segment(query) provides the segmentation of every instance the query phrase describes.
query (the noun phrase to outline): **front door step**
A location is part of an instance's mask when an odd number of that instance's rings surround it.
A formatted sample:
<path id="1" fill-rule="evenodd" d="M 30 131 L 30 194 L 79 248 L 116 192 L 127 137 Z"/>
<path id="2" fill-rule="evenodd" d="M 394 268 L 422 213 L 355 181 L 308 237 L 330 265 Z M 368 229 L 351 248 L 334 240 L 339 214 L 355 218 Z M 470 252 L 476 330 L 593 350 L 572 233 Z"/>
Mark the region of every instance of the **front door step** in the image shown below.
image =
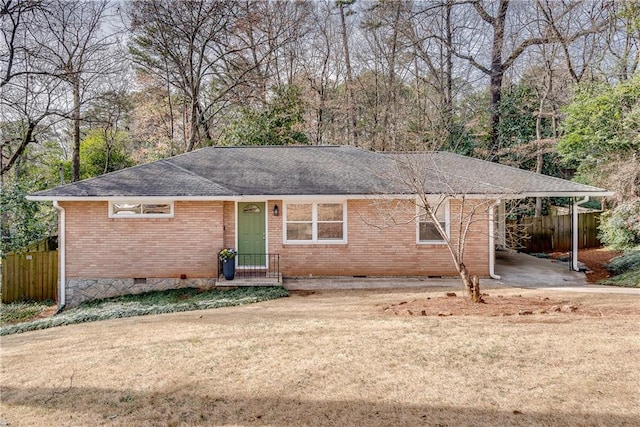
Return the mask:
<path id="1" fill-rule="evenodd" d="M 282 275 L 278 273 L 277 277 L 244 277 L 240 274 L 236 274 L 235 278 L 232 280 L 226 280 L 221 274 L 216 282 L 215 286 L 220 287 L 232 287 L 255 286 L 282 286 Z"/>

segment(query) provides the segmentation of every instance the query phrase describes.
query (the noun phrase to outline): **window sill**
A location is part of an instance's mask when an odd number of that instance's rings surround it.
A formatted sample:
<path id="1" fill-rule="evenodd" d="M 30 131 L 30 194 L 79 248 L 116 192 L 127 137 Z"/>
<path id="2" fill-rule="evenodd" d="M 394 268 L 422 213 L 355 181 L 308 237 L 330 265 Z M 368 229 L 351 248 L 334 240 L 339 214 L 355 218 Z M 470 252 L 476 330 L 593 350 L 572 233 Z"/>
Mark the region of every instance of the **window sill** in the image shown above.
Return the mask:
<path id="1" fill-rule="evenodd" d="M 124 217 L 116 216 L 109 216 L 110 221 L 111 220 L 128 221 L 136 220 L 140 221 L 143 220 L 147 221 L 151 220 L 155 221 L 160 220 L 171 220 L 175 217 L 173 216 L 146 216 L 138 215 L 136 216 L 128 216 Z"/>
<path id="2" fill-rule="evenodd" d="M 423 246 L 446 246 L 446 242 L 442 241 L 418 241 L 420 242 L 416 242 L 416 244 L 418 247 Z"/>
<path id="3" fill-rule="evenodd" d="M 349 244 L 345 241 L 339 241 L 334 242 L 284 242 L 281 247 L 301 247 L 299 246 L 318 248 L 323 248 L 339 246 L 346 246 Z"/>

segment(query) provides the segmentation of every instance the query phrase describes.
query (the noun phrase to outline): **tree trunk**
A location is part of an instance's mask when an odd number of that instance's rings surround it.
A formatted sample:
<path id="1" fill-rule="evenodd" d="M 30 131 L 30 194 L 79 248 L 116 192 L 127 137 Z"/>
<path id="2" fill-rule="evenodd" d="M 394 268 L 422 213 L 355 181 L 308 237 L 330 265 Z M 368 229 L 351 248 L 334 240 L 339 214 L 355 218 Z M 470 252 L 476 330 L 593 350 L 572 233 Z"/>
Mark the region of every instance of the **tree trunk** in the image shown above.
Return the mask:
<path id="1" fill-rule="evenodd" d="M 188 145 L 186 151 L 189 152 L 193 151 L 199 141 L 199 121 L 197 104 L 196 95 L 194 95 L 194 99 L 192 99 L 190 113 L 190 132 Z"/>
<path id="2" fill-rule="evenodd" d="M 170 141 L 169 143 L 170 149 L 169 153 L 170 157 L 174 156 L 174 143 L 175 127 L 174 118 L 173 103 L 172 99 L 171 90 L 169 70 L 166 57 L 164 58 L 166 73 L 166 90 L 168 103 L 169 115 L 170 136 L 169 134 Z"/>
<path id="3" fill-rule="evenodd" d="M 27 128 L 27 131 L 22 139 L 21 138 L 20 144 L 15 151 L 9 158 L 8 162 L 5 165 L 4 160 L 3 146 L 0 146 L 0 167 L 1 165 L 0 174 L 0 180 L 3 184 L 4 180 L 4 175 L 9 172 L 14 165 L 19 161 L 28 144 L 33 141 L 34 132 L 36 127 L 40 120 L 39 118 L 35 121 L 30 121 Z"/>
<path id="4" fill-rule="evenodd" d="M 110 164 L 111 157 L 112 145 L 109 141 L 107 136 L 103 135 L 104 139 L 105 137 L 106 151 L 105 162 L 103 170 L 103 174 L 104 174 L 108 173 Z"/>
<path id="5" fill-rule="evenodd" d="M 73 131 L 72 170 L 72 181 L 75 182 L 80 180 L 80 83 L 79 76 L 75 75 L 72 80 L 73 102 L 73 115 L 72 113 Z"/>
<path id="6" fill-rule="evenodd" d="M 543 164 L 544 158 L 542 150 L 542 139 L 541 120 L 543 112 L 544 98 L 541 101 L 536 122 L 537 151 L 536 156 L 536 168 L 535 172 L 538 174 L 542 174 Z M 535 212 L 535 216 L 537 217 L 542 215 L 542 197 L 536 197 Z"/>
<path id="7" fill-rule="evenodd" d="M 446 87 L 443 94 L 444 114 L 444 121 L 447 139 L 451 140 L 452 134 L 454 110 L 453 109 L 453 57 L 451 45 L 453 45 L 453 35 L 451 18 L 452 10 L 452 1 L 447 1 L 445 8 L 446 49 L 445 72 Z"/>
<path id="8" fill-rule="evenodd" d="M 391 52 L 388 60 L 389 72 L 386 84 L 386 104 L 383 118 L 382 151 L 387 151 L 387 142 L 390 136 L 391 144 L 389 148 L 396 151 L 394 129 L 396 121 L 389 116 L 397 112 L 395 82 L 396 78 L 395 73 L 396 57 L 398 44 L 397 40 L 398 38 L 399 24 L 402 6 L 402 2 L 397 2 L 395 6 L 396 7 L 393 24 L 393 31 L 390 42 L 391 46 Z"/>
<path id="9" fill-rule="evenodd" d="M 490 142 L 491 154 L 497 162 L 499 159 L 499 151 L 500 147 L 499 134 L 500 114 L 499 107 L 500 107 L 502 83 L 505 69 L 502 59 L 502 54 L 504 42 L 504 37 L 506 16 L 509 5 L 509 0 L 501 0 L 497 14 L 493 21 L 493 34 L 491 72 L 490 77 Z"/>
<path id="10" fill-rule="evenodd" d="M 543 84 L 545 84 L 545 90 L 540 100 L 536 121 L 536 137 L 537 141 L 536 166 L 536 173 L 541 175 L 543 168 L 543 164 L 544 160 L 542 138 L 543 138 L 542 123 L 542 119 L 544 112 L 544 108 L 546 100 L 552 89 L 553 80 L 552 69 L 548 67 L 548 83 L 546 76 L 543 80 Z M 535 216 L 542 216 L 542 197 L 536 197 Z"/>
<path id="11" fill-rule="evenodd" d="M 480 303 L 484 302 L 482 296 L 480 292 L 480 286 L 479 279 L 477 275 L 470 277 L 469 272 L 464 263 L 460 263 L 458 267 L 458 271 L 461 278 L 464 284 L 467 295 L 474 303 Z"/>
<path id="12" fill-rule="evenodd" d="M 345 60 L 346 74 L 346 79 L 345 83 L 347 91 L 349 116 L 349 124 L 351 129 L 352 145 L 358 146 L 358 139 L 357 120 L 355 108 L 355 103 L 353 91 L 353 82 L 348 40 L 345 18 L 344 3 L 340 0 L 338 3 L 340 14 L 342 33 L 342 37 Z"/>
<path id="13" fill-rule="evenodd" d="M 316 115 L 316 119 L 317 123 L 316 128 L 316 145 L 321 145 L 323 138 L 324 123 L 325 99 L 324 88 L 317 91 L 320 99 L 320 104 L 317 110 Z"/>

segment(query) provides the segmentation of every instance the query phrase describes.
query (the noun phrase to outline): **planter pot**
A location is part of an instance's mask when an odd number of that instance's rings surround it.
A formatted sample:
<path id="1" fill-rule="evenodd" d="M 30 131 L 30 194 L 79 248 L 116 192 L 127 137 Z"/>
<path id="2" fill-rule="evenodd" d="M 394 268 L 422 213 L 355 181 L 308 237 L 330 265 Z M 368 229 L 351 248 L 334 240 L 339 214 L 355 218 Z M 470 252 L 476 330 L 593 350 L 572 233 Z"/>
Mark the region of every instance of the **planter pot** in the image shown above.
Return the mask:
<path id="1" fill-rule="evenodd" d="M 233 280 L 235 275 L 235 260 L 233 259 L 228 259 L 223 262 L 223 274 L 226 280 Z"/>

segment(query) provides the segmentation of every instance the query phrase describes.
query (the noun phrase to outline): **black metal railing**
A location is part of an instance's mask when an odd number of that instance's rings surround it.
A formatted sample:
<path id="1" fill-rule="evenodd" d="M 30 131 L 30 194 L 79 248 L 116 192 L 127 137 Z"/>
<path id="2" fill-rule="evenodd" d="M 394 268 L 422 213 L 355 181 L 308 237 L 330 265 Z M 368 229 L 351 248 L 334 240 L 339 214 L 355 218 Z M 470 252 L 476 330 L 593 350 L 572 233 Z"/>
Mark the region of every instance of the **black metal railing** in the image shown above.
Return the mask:
<path id="1" fill-rule="evenodd" d="M 275 279 L 279 283 L 281 279 L 280 272 L 280 258 L 279 254 L 246 254 L 238 253 L 236 257 L 235 277 L 240 278 L 262 278 Z M 218 265 L 218 276 L 223 273 L 223 262 L 219 260 Z"/>

